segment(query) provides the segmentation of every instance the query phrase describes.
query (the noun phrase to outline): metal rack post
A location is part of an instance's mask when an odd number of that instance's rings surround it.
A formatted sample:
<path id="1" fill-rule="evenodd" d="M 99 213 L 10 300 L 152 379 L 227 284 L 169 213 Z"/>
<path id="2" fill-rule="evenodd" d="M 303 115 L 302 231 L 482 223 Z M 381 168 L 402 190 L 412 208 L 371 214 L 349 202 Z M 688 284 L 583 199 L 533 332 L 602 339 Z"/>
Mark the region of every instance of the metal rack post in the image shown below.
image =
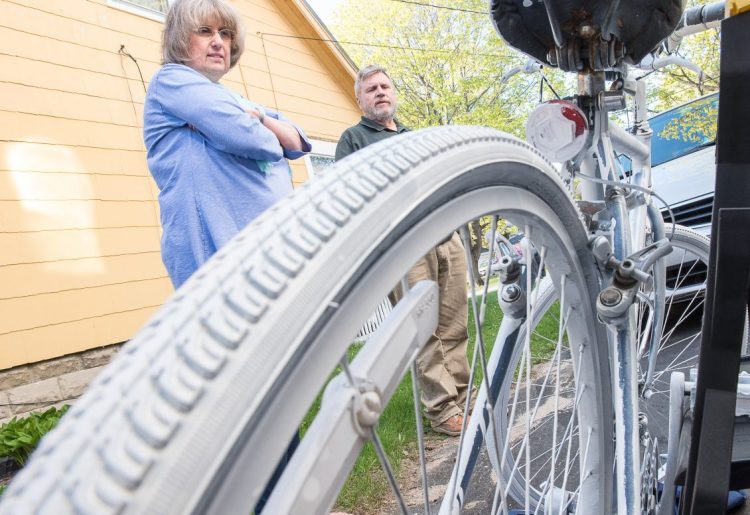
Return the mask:
<path id="1" fill-rule="evenodd" d="M 746 49 L 750 38 L 750 1 L 729 0 L 740 13 L 726 18 L 722 23 L 720 75 L 721 79 L 718 125 L 716 185 L 713 212 L 709 267 L 693 424 L 684 494 L 680 509 L 683 514 L 717 514 L 726 512 L 727 492 L 738 485 L 750 486 L 748 469 L 732 468 L 736 394 L 744 321 L 750 290 L 750 52 Z"/>

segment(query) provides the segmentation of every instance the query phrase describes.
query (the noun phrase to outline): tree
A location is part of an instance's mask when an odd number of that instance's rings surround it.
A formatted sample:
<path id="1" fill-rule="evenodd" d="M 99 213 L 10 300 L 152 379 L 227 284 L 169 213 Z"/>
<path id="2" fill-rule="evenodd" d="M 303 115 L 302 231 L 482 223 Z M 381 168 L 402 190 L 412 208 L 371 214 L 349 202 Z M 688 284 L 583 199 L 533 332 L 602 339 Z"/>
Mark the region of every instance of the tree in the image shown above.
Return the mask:
<path id="1" fill-rule="evenodd" d="M 719 29 L 711 29 L 687 36 L 683 39 L 677 51 L 677 55 L 683 57 L 700 67 L 703 72 L 702 76 L 683 67 L 672 65 L 659 72 L 650 83 L 650 103 L 654 112 L 661 112 L 699 97 L 719 90 L 720 34 Z M 689 0 L 688 8 L 703 3 L 696 0 Z"/>
<path id="2" fill-rule="evenodd" d="M 387 0 L 348 0 L 337 9 L 332 31 L 358 66 L 377 62 L 387 68 L 399 92 L 399 120 L 413 128 L 452 124 L 490 125 L 522 137 L 527 113 L 537 104 L 539 75 L 518 75 L 505 84 L 501 79 L 511 68 L 525 63 L 526 57 L 506 45 L 496 33 L 487 13 L 486 1 L 462 0 L 450 3 L 450 7 L 461 11 Z"/>
<path id="3" fill-rule="evenodd" d="M 404 124 L 414 129 L 432 126 L 453 124 L 490 126 L 523 137 L 526 117 L 539 101 L 540 75 L 517 75 L 505 83 L 501 78 L 510 70 L 527 62 L 527 57 L 505 44 L 492 26 L 485 0 L 458 0 L 450 3 L 449 9 L 391 0 L 348 0 L 335 11 L 331 30 L 353 60 L 360 66 L 375 63 L 382 65 L 388 70 L 398 91 L 399 103 L 397 118 Z M 472 265 L 478 279 L 477 262 L 483 248 L 487 247 L 482 233 L 489 223 L 487 219 L 470 224 Z M 562 91 L 562 74 L 553 72 L 549 78 L 555 90 Z M 545 98 L 550 98 L 551 92 L 545 89 Z"/>

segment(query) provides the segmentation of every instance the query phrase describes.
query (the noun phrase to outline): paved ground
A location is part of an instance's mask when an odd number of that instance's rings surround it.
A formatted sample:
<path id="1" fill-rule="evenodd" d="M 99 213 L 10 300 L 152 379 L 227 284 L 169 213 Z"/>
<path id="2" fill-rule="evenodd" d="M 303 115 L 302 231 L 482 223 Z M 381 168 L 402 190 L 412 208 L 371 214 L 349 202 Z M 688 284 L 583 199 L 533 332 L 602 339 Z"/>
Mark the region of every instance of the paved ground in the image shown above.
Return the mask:
<path id="1" fill-rule="evenodd" d="M 427 436 L 426 448 L 431 508 L 431 513 L 437 513 L 440 501 L 450 486 L 449 482 L 459 438 L 446 438 L 431 434 Z M 490 513 L 496 480 L 485 451 L 482 451 L 477 466 L 476 473 L 479 480 L 473 482 L 467 496 L 467 501 L 463 514 L 470 515 L 485 515 Z M 421 482 L 421 474 L 418 468 L 418 463 L 410 463 L 402 472 L 402 489 L 407 505 L 413 513 L 424 513 L 423 506 L 423 492 Z M 400 514 L 398 507 L 393 502 L 384 512 L 390 514 Z"/>
<path id="2" fill-rule="evenodd" d="M 458 438 L 447 438 L 433 434 L 427 434 L 427 455 L 431 508 L 431 513 L 437 513 L 438 506 L 437 501 L 443 497 L 449 486 L 450 473 L 453 465 Z M 477 480 L 473 481 L 468 493 L 464 513 L 468 515 L 485 515 L 490 513 L 496 482 L 495 477 L 484 449 L 478 463 L 476 474 Z M 421 474 L 418 468 L 418 463 L 411 463 L 405 467 L 402 477 L 402 491 L 406 492 L 405 499 L 412 513 L 423 513 L 423 496 L 421 482 Z M 745 506 L 733 511 L 733 515 L 750 515 L 750 501 Z M 395 503 L 385 508 L 384 513 L 395 514 L 400 512 Z M 671 361 L 678 356 L 675 349 L 674 353 L 665 353 L 660 359 Z M 664 435 L 659 433 L 660 441 L 664 441 Z M 654 418 L 653 422 L 661 422 Z M 683 336 L 677 334 L 677 339 Z"/>
<path id="3" fill-rule="evenodd" d="M 431 513 L 436 514 L 439 509 L 439 501 L 446 492 L 456 449 L 458 439 L 446 439 L 432 435 L 428 440 L 428 472 L 430 488 Z M 462 513 L 466 515 L 490 515 L 496 480 L 485 451 L 483 450 L 477 466 L 477 480 L 473 482 L 468 494 L 465 508 Z M 420 473 L 417 468 L 418 464 L 411 464 L 402 475 L 402 488 L 405 493 L 405 500 L 411 513 L 420 514 L 424 513 Z M 750 500 L 743 507 L 732 511 L 730 515 L 750 515 Z M 397 515 L 401 512 L 393 502 L 382 512 L 390 515 Z M 745 494 L 750 498 L 750 489 Z"/>

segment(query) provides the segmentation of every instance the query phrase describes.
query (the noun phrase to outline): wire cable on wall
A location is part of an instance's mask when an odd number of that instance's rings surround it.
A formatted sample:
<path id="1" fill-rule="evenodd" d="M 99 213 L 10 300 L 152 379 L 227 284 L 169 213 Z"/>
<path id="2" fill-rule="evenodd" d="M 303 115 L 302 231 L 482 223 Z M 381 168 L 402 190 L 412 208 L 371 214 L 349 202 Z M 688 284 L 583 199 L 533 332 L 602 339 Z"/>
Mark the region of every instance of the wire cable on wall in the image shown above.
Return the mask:
<path id="1" fill-rule="evenodd" d="M 265 46 L 264 35 L 268 35 L 261 32 L 257 32 L 260 38 L 264 56 L 265 59 L 270 81 L 271 89 L 274 101 L 274 108 L 277 112 L 279 109 L 275 87 L 273 81 L 273 77 L 270 68 L 270 63 L 267 51 Z"/>
<path id="2" fill-rule="evenodd" d="M 126 56 L 132 60 L 135 64 L 137 68 L 144 91 L 145 93 L 147 88 L 146 89 L 145 81 L 142 74 L 138 61 L 129 53 L 125 49 L 125 45 L 122 43 L 117 53 Z"/>
<path id="3" fill-rule="evenodd" d="M 120 62 L 123 73 L 123 78 L 125 79 L 133 111 L 134 121 L 137 127 L 139 118 L 138 111 L 128 77 L 122 57 L 120 57 Z M 117 53 L 121 56 L 128 56 L 135 64 L 139 74 L 144 91 L 145 94 L 147 90 L 138 61 L 129 53 L 125 50 L 125 45 L 122 43 Z"/>

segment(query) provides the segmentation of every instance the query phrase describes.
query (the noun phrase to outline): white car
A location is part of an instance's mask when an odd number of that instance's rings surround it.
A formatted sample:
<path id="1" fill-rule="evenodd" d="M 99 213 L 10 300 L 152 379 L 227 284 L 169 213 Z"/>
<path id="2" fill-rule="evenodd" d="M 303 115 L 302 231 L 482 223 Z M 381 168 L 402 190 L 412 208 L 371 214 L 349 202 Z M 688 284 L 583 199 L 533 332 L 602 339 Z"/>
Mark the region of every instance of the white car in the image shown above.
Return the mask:
<path id="1" fill-rule="evenodd" d="M 652 174 L 653 188 L 669 205 L 674 215 L 676 223 L 689 227 L 702 234 L 710 235 L 715 182 L 715 159 L 716 137 L 719 94 L 714 93 L 657 115 L 650 119 L 649 123 L 653 131 L 652 142 Z M 665 220 L 670 221 L 667 209 L 662 209 Z"/>
<path id="2" fill-rule="evenodd" d="M 677 223 L 688 227 L 702 234 L 710 235 L 715 181 L 715 152 L 719 93 L 713 93 L 656 115 L 648 120 L 653 133 L 652 140 L 652 175 L 653 189 L 670 207 Z M 621 161 L 626 172 L 630 170 L 630 160 L 622 156 Z M 671 222 L 666 206 L 661 208 L 665 221 Z"/>
<path id="3" fill-rule="evenodd" d="M 715 153 L 719 94 L 715 93 L 697 99 L 680 106 L 658 114 L 648 120 L 653 133 L 652 140 L 652 179 L 653 189 L 670 207 L 674 220 L 670 218 L 669 210 L 656 199 L 666 222 L 673 222 L 688 227 L 699 233 L 710 236 L 715 182 Z M 692 263 L 689 257 L 684 262 L 682 254 L 674 254 L 667 259 L 667 284 L 670 289 L 675 286 L 676 274 L 681 270 L 690 269 L 690 274 L 680 279 L 679 295 L 689 295 L 693 289 L 705 287 L 706 267 L 702 262 Z M 630 161 L 622 156 L 621 161 L 626 172 L 630 170 Z"/>
<path id="4" fill-rule="evenodd" d="M 664 219 L 690 228 L 710 237 L 716 172 L 715 155 L 719 93 L 713 93 L 652 117 L 648 122 L 653 130 L 652 143 L 652 181 L 655 192 L 664 199 L 671 209 L 674 221 L 665 207 L 661 208 Z M 670 289 L 676 287 L 676 277 L 680 270 L 690 269 L 690 274 L 680 278 L 678 289 L 680 299 L 684 296 L 689 298 L 692 290 L 704 288 L 707 272 L 705 265 L 699 261 L 685 265 L 682 255 L 676 254 L 667 260 L 667 284 Z"/>

